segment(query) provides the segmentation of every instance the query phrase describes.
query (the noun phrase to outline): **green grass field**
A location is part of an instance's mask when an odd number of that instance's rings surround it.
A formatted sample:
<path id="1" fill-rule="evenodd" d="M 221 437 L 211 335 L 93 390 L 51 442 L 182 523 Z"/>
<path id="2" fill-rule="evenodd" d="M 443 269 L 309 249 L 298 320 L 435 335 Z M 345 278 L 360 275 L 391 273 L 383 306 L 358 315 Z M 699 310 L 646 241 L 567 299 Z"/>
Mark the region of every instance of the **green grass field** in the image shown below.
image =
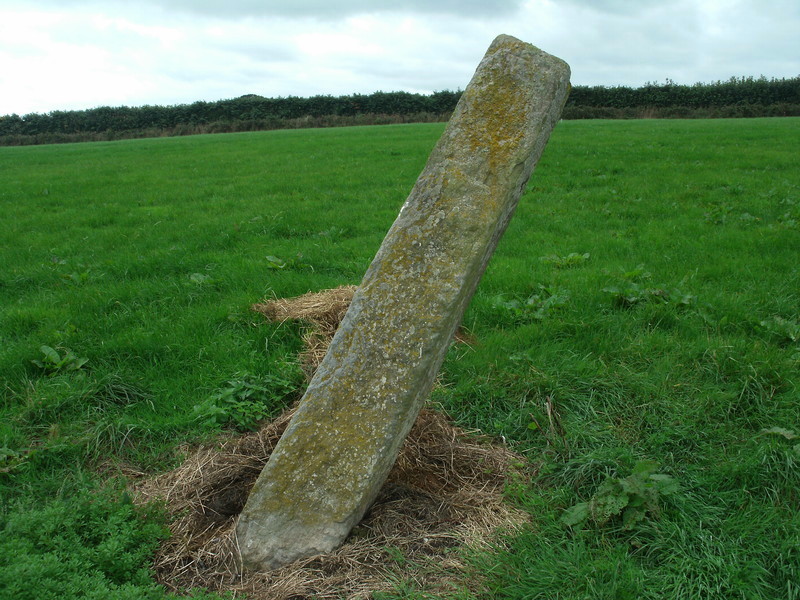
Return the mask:
<path id="1" fill-rule="evenodd" d="M 453 346 L 432 399 L 460 424 L 504 439 L 526 458 L 530 479 L 509 481 L 508 501 L 529 510 L 533 524 L 491 552 L 473 556 L 474 572 L 463 575 L 478 598 L 800 599 L 800 170 L 800 118 L 704 121 L 565 121 L 558 125 L 463 321 L 477 341 L 472 348 Z M 122 471 L 164 471 L 180 461 L 179 445 L 210 439 L 224 429 L 248 427 L 277 413 L 302 393 L 300 326 L 266 323 L 248 307 L 262 298 L 283 297 L 359 282 L 444 126 L 429 124 L 236 134 L 0 149 L 0 598 L 165 598 L 148 573 L 149 558 L 163 531 L 156 508 L 144 514 L 130 503 Z M 425 597 L 410 583 L 398 587 L 397 597 Z M 237 403 L 221 391 L 231 387 L 253 392 Z"/>

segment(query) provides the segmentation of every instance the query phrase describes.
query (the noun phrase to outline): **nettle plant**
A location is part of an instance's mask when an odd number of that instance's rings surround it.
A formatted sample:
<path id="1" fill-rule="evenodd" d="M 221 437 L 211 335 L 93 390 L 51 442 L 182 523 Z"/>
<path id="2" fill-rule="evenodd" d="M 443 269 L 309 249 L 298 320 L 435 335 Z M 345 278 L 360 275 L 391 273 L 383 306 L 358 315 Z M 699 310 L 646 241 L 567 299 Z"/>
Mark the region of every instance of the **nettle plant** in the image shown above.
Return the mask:
<path id="1" fill-rule="evenodd" d="M 589 501 L 579 503 L 566 510 L 561 519 L 564 524 L 571 527 L 578 527 L 590 522 L 598 526 L 602 526 L 614 520 L 619 520 L 625 529 L 630 529 L 648 516 L 655 517 L 660 511 L 660 500 L 678 491 L 679 487 L 677 481 L 668 475 L 657 473 L 659 467 L 658 463 L 651 461 L 640 461 L 634 467 L 631 475 L 623 478 L 609 477 L 602 483 Z"/>
<path id="2" fill-rule="evenodd" d="M 300 372 L 299 367 L 291 373 L 277 375 L 268 374 L 257 377 L 246 373 L 238 374 L 203 402 L 194 406 L 193 412 L 194 418 L 209 428 L 213 428 L 230 426 L 240 431 L 247 431 L 255 429 L 260 421 L 274 416 L 275 412 L 284 406 L 285 400 L 297 390 L 298 386 L 295 375 Z"/>

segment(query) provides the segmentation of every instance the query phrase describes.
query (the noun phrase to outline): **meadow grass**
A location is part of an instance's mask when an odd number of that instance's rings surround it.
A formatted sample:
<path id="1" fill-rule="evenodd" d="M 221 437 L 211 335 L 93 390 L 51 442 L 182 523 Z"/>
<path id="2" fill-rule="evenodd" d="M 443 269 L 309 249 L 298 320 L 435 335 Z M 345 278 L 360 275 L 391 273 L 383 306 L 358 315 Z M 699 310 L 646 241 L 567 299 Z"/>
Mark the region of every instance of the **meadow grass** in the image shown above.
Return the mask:
<path id="1" fill-rule="evenodd" d="M 505 440 L 528 459 L 528 478 L 509 482 L 508 500 L 531 512 L 531 527 L 506 538 L 496 551 L 474 555 L 473 593 L 488 598 L 800 598 L 800 419 L 797 375 L 800 364 L 800 175 L 796 167 L 800 118 L 702 121 L 566 121 L 559 124 L 463 320 L 477 343 L 451 348 L 433 399 L 459 423 Z M 429 124 L 217 135 L 55 146 L 0 148 L 0 522 L 0 585 L 18 597 L 46 598 L 54 581 L 69 581 L 71 590 L 97 588 L 103 597 L 166 597 L 140 575 L 159 532 L 152 515 L 134 517 L 123 493 L 96 492 L 112 473 L 164 470 L 180 459 L 180 445 L 215 436 L 222 428 L 245 428 L 283 408 L 301 393 L 304 382 L 295 358 L 301 346 L 299 325 L 265 323 L 248 305 L 264 298 L 292 296 L 345 284 L 357 284 L 410 190 L 444 125 Z M 121 552 L 77 553 L 70 546 L 95 546 L 112 539 Z M 73 541 L 34 540 L 31 523 Z M 67 516 L 79 506 L 94 526 L 88 529 Z M 26 592 L 10 585 L 22 572 L 33 582 Z M 575 506 L 589 507 L 583 519 L 564 519 Z M 396 597 L 425 596 L 405 584 Z"/>

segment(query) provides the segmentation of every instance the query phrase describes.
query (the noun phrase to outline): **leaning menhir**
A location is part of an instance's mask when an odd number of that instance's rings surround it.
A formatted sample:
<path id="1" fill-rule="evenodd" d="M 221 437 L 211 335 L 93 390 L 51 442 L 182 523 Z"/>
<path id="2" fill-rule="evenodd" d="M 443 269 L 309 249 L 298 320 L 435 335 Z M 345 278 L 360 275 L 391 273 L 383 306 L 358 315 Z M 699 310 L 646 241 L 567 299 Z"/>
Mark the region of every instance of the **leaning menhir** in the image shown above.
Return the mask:
<path id="1" fill-rule="evenodd" d="M 291 422 L 251 492 L 236 528 L 243 566 L 259 570 L 271 569 L 314 554 L 328 552 L 340 545 L 371 505 L 395 460 L 400 447 L 428 395 L 458 324 L 561 112 L 569 90 L 569 67 L 563 61 L 512 37 L 501 35 L 490 45 L 410 195 L 369 268 L 324 359 L 313 378 Z"/>

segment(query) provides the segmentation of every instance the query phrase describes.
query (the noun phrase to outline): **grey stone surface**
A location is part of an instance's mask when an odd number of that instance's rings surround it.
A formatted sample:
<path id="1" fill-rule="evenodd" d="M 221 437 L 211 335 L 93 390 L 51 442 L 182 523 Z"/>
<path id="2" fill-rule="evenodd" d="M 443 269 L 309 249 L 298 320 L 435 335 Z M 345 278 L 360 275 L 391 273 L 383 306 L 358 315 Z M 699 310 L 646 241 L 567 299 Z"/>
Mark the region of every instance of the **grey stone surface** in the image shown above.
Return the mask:
<path id="1" fill-rule="evenodd" d="M 237 524 L 237 536 L 244 567 L 259 570 L 271 569 L 314 554 L 328 552 L 340 545 L 374 500 L 396 458 L 399 448 L 427 397 L 459 322 L 559 116 L 569 91 L 569 67 L 564 62 L 510 36 L 499 36 L 487 51 L 409 197 L 370 266 L 333 341 L 287 429 L 255 485 Z"/>

